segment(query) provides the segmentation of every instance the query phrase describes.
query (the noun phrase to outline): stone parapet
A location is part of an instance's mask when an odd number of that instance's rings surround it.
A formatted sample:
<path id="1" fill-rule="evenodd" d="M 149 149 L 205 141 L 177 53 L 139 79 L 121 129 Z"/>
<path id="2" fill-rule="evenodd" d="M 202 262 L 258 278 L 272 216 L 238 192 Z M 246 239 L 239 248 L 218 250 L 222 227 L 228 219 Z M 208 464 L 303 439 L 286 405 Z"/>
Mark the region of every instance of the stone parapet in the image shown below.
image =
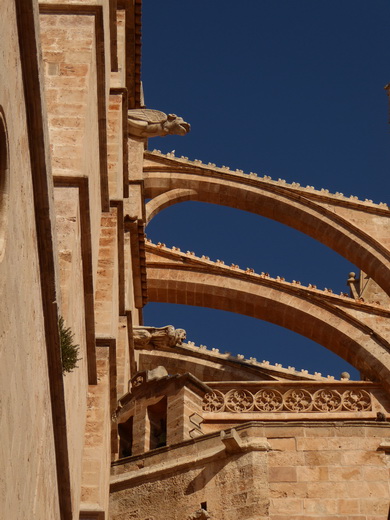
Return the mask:
<path id="1" fill-rule="evenodd" d="M 238 382 L 206 383 L 214 390 L 205 395 L 203 401 L 203 411 L 205 422 L 212 421 L 217 415 L 219 420 L 239 421 L 251 419 L 268 420 L 274 420 L 276 415 L 282 417 L 287 420 L 299 417 L 310 419 L 324 419 L 324 415 L 332 420 L 337 419 L 372 419 L 384 421 L 390 408 L 390 402 L 384 395 L 381 386 L 366 382 L 296 382 Z"/>
<path id="2" fill-rule="evenodd" d="M 382 448 L 389 431 L 389 423 L 374 424 L 367 421 L 352 422 L 348 421 L 330 422 L 324 421 L 258 422 L 246 423 L 222 432 L 216 432 L 113 463 L 111 481 L 111 519 L 116 520 L 139 517 L 163 520 L 168 517 L 191 519 L 201 507 L 211 518 L 229 520 L 278 520 L 292 518 L 296 520 L 330 519 L 345 520 L 381 520 L 387 516 L 389 499 L 387 457 Z M 172 515 L 172 503 L 176 512 Z"/>

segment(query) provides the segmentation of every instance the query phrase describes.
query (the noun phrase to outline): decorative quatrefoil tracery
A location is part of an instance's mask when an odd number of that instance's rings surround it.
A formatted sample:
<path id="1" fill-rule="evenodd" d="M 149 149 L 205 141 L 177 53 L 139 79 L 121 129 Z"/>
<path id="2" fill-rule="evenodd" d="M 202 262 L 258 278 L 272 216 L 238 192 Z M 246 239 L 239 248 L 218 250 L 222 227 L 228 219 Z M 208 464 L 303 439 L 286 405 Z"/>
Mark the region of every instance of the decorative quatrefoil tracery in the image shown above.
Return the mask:
<path id="1" fill-rule="evenodd" d="M 372 403 L 370 394 L 366 390 L 354 389 L 346 390 L 342 392 L 332 389 L 323 388 L 315 391 L 301 388 L 290 388 L 283 393 L 273 388 L 263 388 L 254 393 L 246 389 L 240 388 L 233 388 L 224 393 L 218 389 L 206 394 L 203 403 L 203 410 L 207 412 L 222 412 L 243 413 L 256 412 L 269 413 L 286 411 L 295 413 L 316 412 L 328 413 L 344 411 L 351 412 L 360 412 L 372 410 Z"/>

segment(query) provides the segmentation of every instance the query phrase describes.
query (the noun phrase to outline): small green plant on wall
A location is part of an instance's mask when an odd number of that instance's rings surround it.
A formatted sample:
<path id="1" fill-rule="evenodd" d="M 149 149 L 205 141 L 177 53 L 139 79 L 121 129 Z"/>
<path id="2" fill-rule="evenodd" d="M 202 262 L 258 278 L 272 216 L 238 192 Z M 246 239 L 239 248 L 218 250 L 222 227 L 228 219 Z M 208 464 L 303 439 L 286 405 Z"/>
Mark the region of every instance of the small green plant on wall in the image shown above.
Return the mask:
<path id="1" fill-rule="evenodd" d="M 77 362 L 82 358 L 78 358 L 79 350 L 79 345 L 74 344 L 74 335 L 69 327 L 67 329 L 64 324 L 64 320 L 62 316 L 60 316 L 59 321 L 60 342 L 61 348 L 62 370 L 64 375 L 67 372 L 72 372 L 77 366 Z"/>

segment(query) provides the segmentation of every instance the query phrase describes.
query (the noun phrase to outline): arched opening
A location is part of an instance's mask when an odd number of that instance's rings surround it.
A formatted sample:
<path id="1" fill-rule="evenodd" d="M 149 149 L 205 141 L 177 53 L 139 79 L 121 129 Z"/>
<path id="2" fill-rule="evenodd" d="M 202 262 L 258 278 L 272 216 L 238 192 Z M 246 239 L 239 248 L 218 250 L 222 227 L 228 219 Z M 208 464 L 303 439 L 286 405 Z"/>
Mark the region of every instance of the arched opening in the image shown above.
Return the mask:
<path id="1" fill-rule="evenodd" d="M 346 283 L 349 271 L 356 269 L 348 261 L 320 243 L 295 230 L 276 222 L 234 209 L 196 202 L 186 202 L 169 208 L 155 217 L 147 228 L 148 237 L 155 242 L 164 242 L 169 246 L 179 246 L 183 251 L 190 250 L 199 255 L 208 255 L 212 260 L 221 259 L 227 264 L 234 263 L 244 268 L 251 267 L 257 272 L 268 272 L 273 276 L 283 276 L 289 281 L 298 280 L 303 284 L 314 283 L 321 289 L 327 287 L 336 292 L 349 292 Z M 317 372 L 339 378 L 342 371 L 350 372 L 352 379 L 359 379 L 359 372 L 343 360 L 323 347 L 306 338 L 281 327 L 249 317 L 208 309 L 180 305 L 151 303 L 146 306 L 144 314 L 144 323 L 162 326 L 169 323 L 187 330 L 189 340 L 220 350 L 268 361 L 307 370 L 311 373 Z"/>
<path id="2" fill-rule="evenodd" d="M 6 236 L 8 201 L 9 168 L 9 161 L 8 140 L 5 117 L 2 107 L 0 105 L 0 262 L 4 256 Z"/>
<path id="3" fill-rule="evenodd" d="M 335 292 L 347 292 L 348 288 L 346 283 L 350 270 L 357 270 L 355 266 L 323 244 L 292 228 L 270 219 L 228 207 L 192 201 L 188 201 L 165 209 L 155 217 L 146 228 L 147 235 L 154 243 L 161 242 L 166 243 L 168 247 L 175 246 L 180 247 L 182 251 L 192 250 L 198 255 L 208 255 L 212 260 L 221 259 L 227 264 L 238 264 L 241 268 L 251 267 L 257 272 L 267 272 L 272 276 L 283 276 L 287 281 L 298 280 L 303 284 L 315 284 L 322 289 L 326 287 L 331 288 Z"/>
<path id="4" fill-rule="evenodd" d="M 205 345 L 208 349 L 217 348 L 221 353 L 228 352 L 234 355 L 241 354 L 248 360 L 253 357 L 260 361 L 268 361 L 273 365 L 279 363 L 285 368 L 294 367 L 298 370 L 307 370 L 311 374 L 318 372 L 325 377 L 329 375 L 339 379 L 342 372 L 346 371 L 351 375 L 351 379 L 356 380 L 360 378 L 358 371 L 344 360 L 321 345 L 315 343 L 309 339 L 284 328 L 258 319 L 218 310 L 184 305 L 160 303 L 148 303 L 144 310 L 144 317 L 145 323 L 161 326 L 168 324 L 184 328 L 187 333 L 187 341 L 193 341 L 196 346 Z"/>

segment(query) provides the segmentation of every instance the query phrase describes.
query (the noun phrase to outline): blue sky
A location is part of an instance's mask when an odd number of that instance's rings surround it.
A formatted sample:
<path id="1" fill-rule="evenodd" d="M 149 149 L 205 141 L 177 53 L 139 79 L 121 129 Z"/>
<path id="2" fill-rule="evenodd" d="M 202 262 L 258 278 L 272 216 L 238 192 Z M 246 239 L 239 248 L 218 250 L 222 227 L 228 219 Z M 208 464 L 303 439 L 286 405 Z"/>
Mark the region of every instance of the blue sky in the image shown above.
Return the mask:
<path id="1" fill-rule="evenodd" d="M 175 154 L 287 180 L 383 202 L 390 202 L 388 101 L 383 87 L 390 82 L 388 35 L 390 23 L 390 2 L 382 0 L 328 0 L 324 2 L 309 0 L 194 1 L 172 0 L 165 2 L 149 0 L 143 3 L 142 76 L 147 107 L 178 114 L 192 125 L 191 134 L 184 136 L 149 139 L 149 149 L 159 149 L 164 153 L 176 150 Z M 233 209 L 188 201 L 169 208 L 155 217 L 146 230 L 149 238 L 225 261 L 286 278 L 345 292 L 348 272 L 358 269 L 333 251 L 296 231 L 273 221 Z M 189 340 L 225 351 L 238 353 L 338 377 L 341 371 L 348 370 L 355 379 L 359 376 L 347 364 L 320 346 L 292 332 L 256 319 L 213 310 L 166 304 L 148 304 L 144 313 L 145 324 L 160 326 L 170 324 L 186 329 Z"/>

